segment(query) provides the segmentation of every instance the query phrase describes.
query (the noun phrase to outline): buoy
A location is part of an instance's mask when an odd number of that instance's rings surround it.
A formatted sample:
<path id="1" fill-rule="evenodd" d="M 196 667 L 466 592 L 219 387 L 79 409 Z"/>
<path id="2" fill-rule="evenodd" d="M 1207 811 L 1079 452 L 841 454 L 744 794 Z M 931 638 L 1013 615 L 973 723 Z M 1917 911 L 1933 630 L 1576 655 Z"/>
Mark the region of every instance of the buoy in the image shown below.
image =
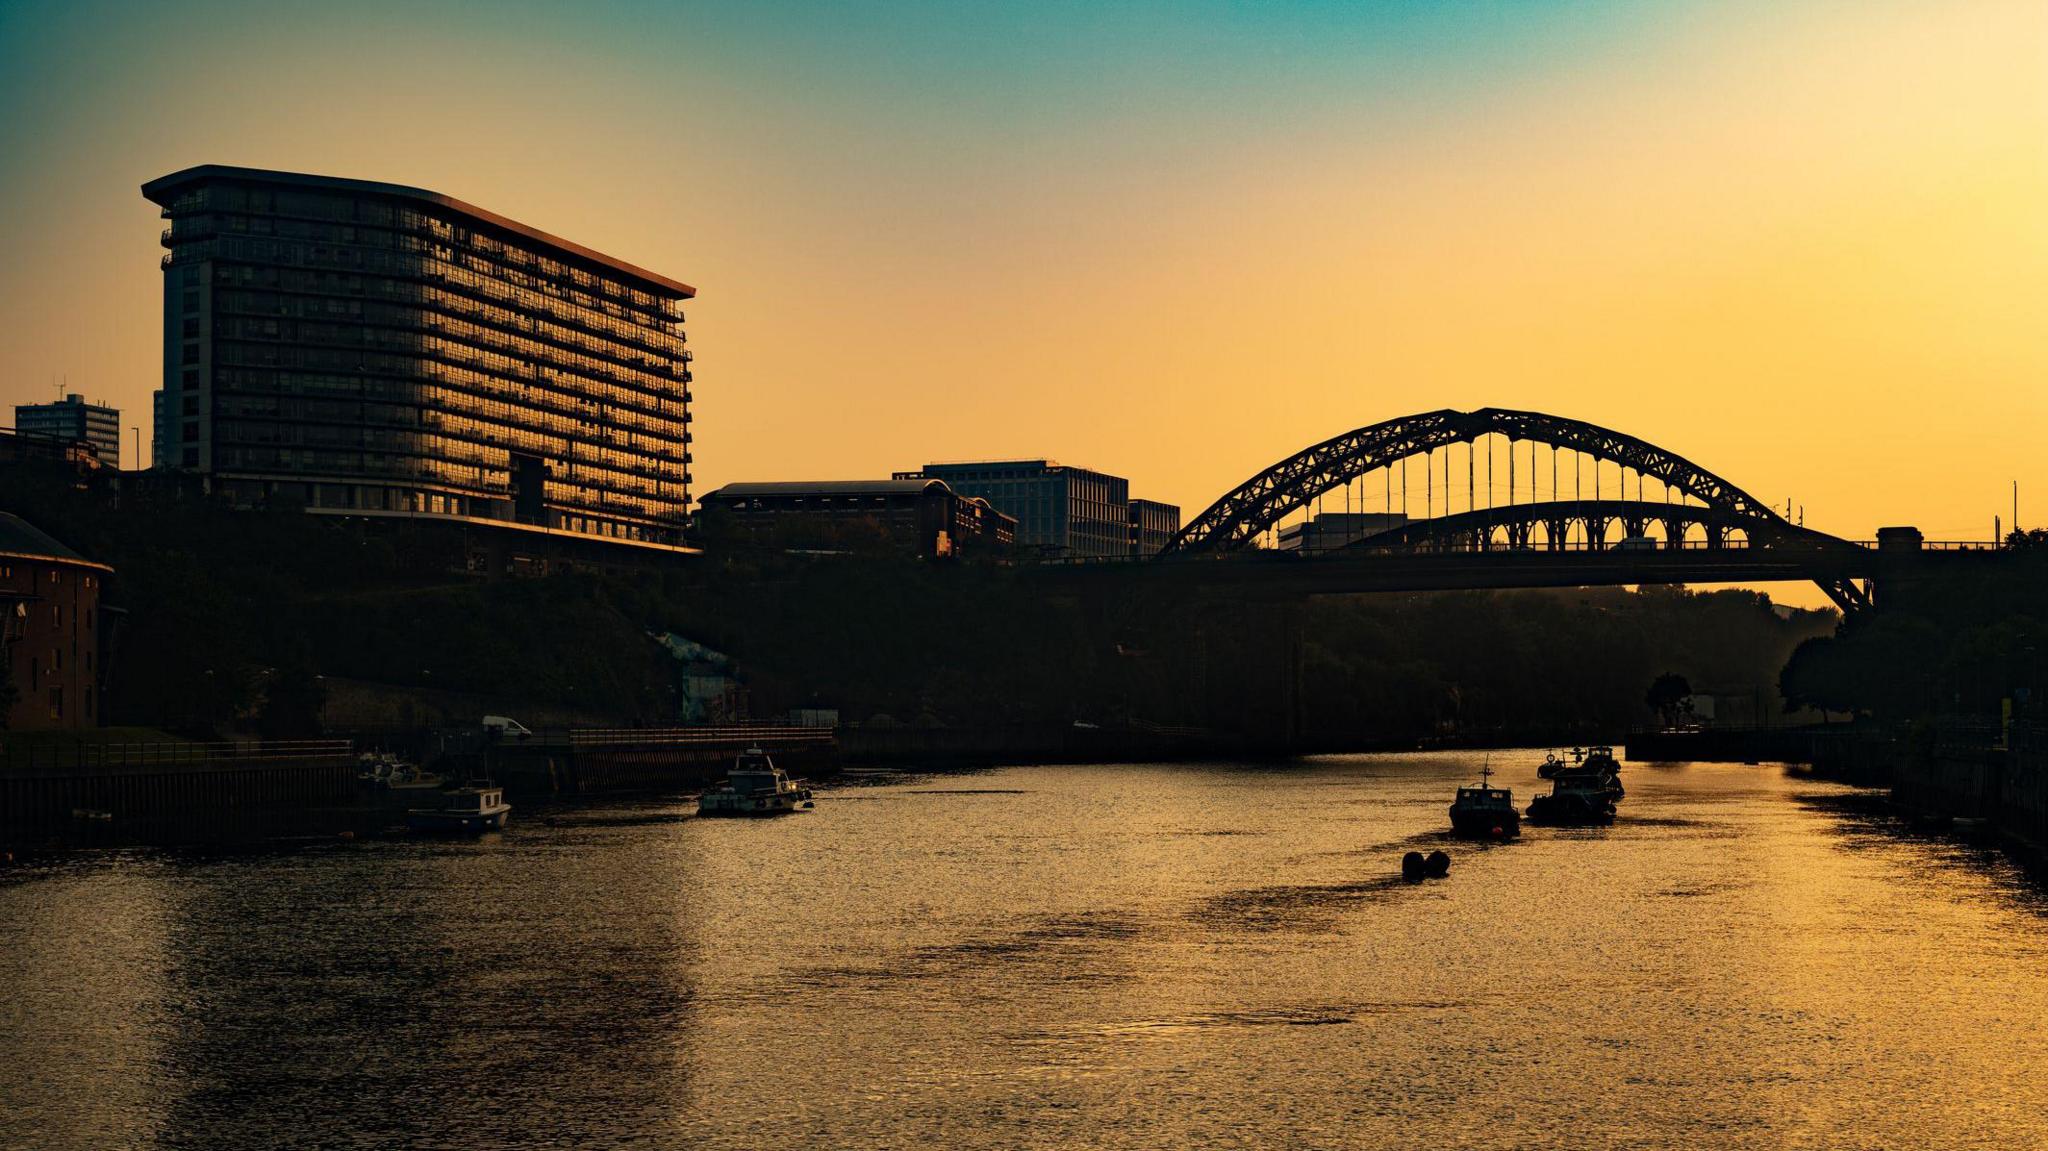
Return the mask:
<path id="1" fill-rule="evenodd" d="M 1430 853 L 1424 862 L 1429 876 L 1438 877 L 1443 877 L 1447 875 L 1450 865 L 1450 858 L 1447 853 L 1441 850 L 1437 850 Z"/>
<path id="2" fill-rule="evenodd" d="M 1426 863 L 1422 853 L 1415 851 L 1409 851 L 1403 857 L 1401 866 L 1402 876 L 1407 882 L 1419 882 L 1424 878 L 1426 871 Z"/>

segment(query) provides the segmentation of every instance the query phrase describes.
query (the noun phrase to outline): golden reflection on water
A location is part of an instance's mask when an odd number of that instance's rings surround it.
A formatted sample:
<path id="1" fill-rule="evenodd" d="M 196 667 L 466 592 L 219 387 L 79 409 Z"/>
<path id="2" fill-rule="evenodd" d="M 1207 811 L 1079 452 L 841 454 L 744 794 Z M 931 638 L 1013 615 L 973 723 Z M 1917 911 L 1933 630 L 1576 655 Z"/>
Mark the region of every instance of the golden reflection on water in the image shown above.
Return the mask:
<path id="1" fill-rule="evenodd" d="M 694 821 L 673 801 L 541 811 L 482 844 L 367 843 L 221 857 L 131 855 L 74 860 L 0 885 L 0 974 L 22 987 L 0 1057 L 36 1072 L 0 1085 L 0 1137 L 75 1115 L 47 1145 L 223 1146 L 262 1146 L 277 1123 L 376 1142 L 449 1145 L 906 1146 L 2022 1147 L 2048 1144 L 2048 1084 L 2041 1083 L 2048 919 L 2035 888 L 1999 857 L 1901 833 L 1848 790 L 1763 767 L 1631 765 L 1622 821 L 1606 831 L 1532 831 L 1502 848 L 1454 845 L 1450 878 L 1410 887 L 1396 878 L 1401 852 L 1440 846 L 1445 804 L 1474 757 L 1452 755 L 1327 758 L 1287 767 L 1050 767 L 853 783 L 826 791 L 815 813 L 774 822 Z M 1524 804 L 1534 792 L 1533 757 L 1494 756 Z"/>

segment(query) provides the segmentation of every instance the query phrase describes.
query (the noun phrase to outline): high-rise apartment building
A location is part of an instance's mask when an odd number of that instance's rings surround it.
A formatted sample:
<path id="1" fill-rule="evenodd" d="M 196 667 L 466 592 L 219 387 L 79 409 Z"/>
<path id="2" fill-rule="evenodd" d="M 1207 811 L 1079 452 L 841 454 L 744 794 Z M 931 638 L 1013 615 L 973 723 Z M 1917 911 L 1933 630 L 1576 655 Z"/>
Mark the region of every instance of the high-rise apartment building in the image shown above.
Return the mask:
<path id="1" fill-rule="evenodd" d="M 141 189 L 171 223 L 164 233 L 164 380 L 160 435 L 162 464 L 204 474 L 211 488 L 244 503 L 284 500 L 335 514 L 450 516 L 662 544 L 680 543 L 689 498 L 691 357 L 682 327 L 690 286 L 437 193 L 393 184 L 208 165 L 163 176 Z"/>
<path id="2" fill-rule="evenodd" d="M 86 402 L 82 395 L 68 394 L 60 401 L 46 403 L 17 405 L 14 410 L 16 433 L 66 441 L 89 443 L 101 463 L 108 467 L 118 467 L 120 462 L 120 410 L 111 407 Z"/>

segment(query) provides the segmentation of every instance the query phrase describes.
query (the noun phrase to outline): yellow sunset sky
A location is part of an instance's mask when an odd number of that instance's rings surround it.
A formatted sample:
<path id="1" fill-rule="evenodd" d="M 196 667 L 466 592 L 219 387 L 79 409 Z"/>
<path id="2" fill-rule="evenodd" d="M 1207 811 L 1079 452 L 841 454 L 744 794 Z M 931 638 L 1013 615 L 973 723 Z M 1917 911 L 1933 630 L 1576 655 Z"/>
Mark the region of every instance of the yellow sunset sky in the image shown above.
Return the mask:
<path id="1" fill-rule="evenodd" d="M 1265 465 L 1342 430 L 1425 409 L 1502 405 L 1588 419 L 1677 451 L 1820 528 L 1858 539 L 1898 522 L 1938 539 L 1988 538 L 2019 480 L 2023 521 L 2048 524 L 2048 3 L 1992 2 L 1231 5 L 521 6 L 8 5 L 0 8 L 0 243 L 0 400 L 49 399 L 56 383 L 121 406 L 144 436 L 161 365 L 157 217 L 138 184 L 200 162 L 280 168 L 411 184 L 444 192 L 694 284 L 697 493 L 737 480 L 872 477 L 937 459 L 1042 455 L 1131 477 L 1133 494 L 1179 503 L 1187 516 Z"/>

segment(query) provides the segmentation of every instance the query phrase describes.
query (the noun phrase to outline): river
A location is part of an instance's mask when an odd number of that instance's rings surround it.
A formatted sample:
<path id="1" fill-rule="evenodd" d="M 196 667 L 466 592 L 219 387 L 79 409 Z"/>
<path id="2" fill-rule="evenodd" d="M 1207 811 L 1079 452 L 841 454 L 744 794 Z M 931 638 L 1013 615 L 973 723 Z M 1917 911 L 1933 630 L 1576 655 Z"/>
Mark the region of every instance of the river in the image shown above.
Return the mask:
<path id="1" fill-rule="evenodd" d="M 1520 843 L 1476 848 L 1441 839 L 1450 792 L 1479 768 L 1479 753 L 1330 757 L 1286 765 L 1029 766 L 952 775 L 873 775 L 824 788 L 815 812 L 772 822 L 694 820 L 683 798 L 521 808 L 510 831 L 475 843 L 382 838 L 73 853 L 0 870 L 0 1147 L 15 1148 L 524 1147 L 2014 1148 L 2048 1146 L 2048 899 L 2002 856 L 1903 831 L 1866 794 L 1761 765 L 1628 765 L 1621 822 L 1603 831 L 1528 830 Z M 1454 855 L 1449 878 L 1411 886 L 1397 879 L 1401 853 L 1441 846 Z M 1539 788 L 1529 753 L 1493 753 L 1521 804 Z"/>

